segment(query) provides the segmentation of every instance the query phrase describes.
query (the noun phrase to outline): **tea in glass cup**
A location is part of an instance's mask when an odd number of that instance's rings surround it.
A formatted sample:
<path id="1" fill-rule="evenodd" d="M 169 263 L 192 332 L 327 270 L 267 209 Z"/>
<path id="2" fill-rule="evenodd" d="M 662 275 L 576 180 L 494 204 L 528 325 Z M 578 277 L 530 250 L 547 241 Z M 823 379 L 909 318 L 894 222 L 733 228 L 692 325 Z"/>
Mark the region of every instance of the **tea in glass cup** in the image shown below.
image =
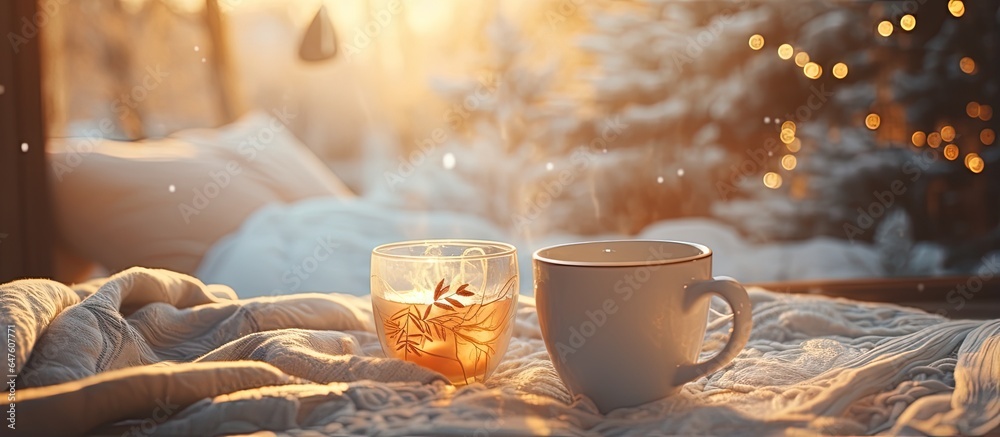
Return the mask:
<path id="1" fill-rule="evenodd" d="M 373 308 L 378 336 L 386 356 L 413 362 L 441 373 L 456 385 L 483 382 L 494 370 L 507 349 L 513 329 L 519 287 L 516 249 L 509 244 L 470 240 L 431 240 L 387 244 L 373 249 L 371 285 Z"/>

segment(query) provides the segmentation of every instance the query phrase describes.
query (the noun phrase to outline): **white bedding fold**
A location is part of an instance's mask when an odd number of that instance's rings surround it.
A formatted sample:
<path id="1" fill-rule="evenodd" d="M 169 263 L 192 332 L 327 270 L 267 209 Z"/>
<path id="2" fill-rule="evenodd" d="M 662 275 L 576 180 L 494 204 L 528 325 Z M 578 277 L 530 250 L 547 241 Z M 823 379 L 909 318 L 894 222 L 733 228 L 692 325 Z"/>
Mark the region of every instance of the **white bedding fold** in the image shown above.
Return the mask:
<path id="1" fill-rule="evenodd" d="M 749 345 L 730 366 L 685 386 L 678 396 L 601 416 L 587 398 L 571 396 L 557 377 L 542 343 L 532 298 L 522 298 L 509 351 L 487 383 L 453 388 L 438 374 L 409 363 L 382 358 L 367 298 L 335 294 L 306 294 L 242 300 L 226 299 L 232 292 L 177 273 L 136 268 L 74 289 L 48 280 L 26 280 L 0 285 L 0 316 L 16 332 L 17 431 L 72 435 L 115 422 L 150 435 L 208 435 L 266 430 L 295 435 L 307 430 L 331 434 L 432 435 L 510 434 L 605 435 L 708 434 L 722 435 L 922 433 L 945 434 L 983 434 L 1000 425 L 1000 321 L 953 321 L 905 308 L 812 297 L 795 297 L 751 289 L 755 325 Z M 729 326 L 716 315 L 706 336 L 705 356 L 711 354 L 725 342 Z M 49 418 L 52 411 L 62 412 L 59 421 Z"/>

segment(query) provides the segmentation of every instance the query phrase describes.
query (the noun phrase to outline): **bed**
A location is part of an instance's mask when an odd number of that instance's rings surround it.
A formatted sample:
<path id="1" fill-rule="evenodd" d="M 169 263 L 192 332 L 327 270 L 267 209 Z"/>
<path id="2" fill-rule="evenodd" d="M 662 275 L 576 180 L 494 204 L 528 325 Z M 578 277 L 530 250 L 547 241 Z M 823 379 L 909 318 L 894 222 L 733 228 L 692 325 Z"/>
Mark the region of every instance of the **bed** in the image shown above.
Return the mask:
<path id="1" fill-rule="evenodd" d="M 114 276 L 70 287 L 48 280 L 24 280 L 0 286 L 0 315 L 8 327 L 16 378 L 16 430 L 31 433 L 69 435 L 83 434 L 208 435 L 272 432 L 278 435 L 659 435 L 948 434 L 983 435 L 1000 427 L 1000 321 L 953 320 L 898 306 L 785 295 L 752 288 L 754 328 L 749 345 L 730 366 L 686 385 L 678 396 L 601 415 L 589 399 L 572 396 L 557 377 L 540 338 L 533 298 L 521 298 L 511 345 L 493 377 L 484 382 L 457 388 L 446 383 L 439 374 L 404 361 L 384 359 L 374 329 L 370 303 L 367 298 L 341 294 L 303 294 L 238 300 L 230 287 L 204 284 L 188 276 L 167 271 L 135 268 Z M 704 352 L 709 355 L 727 339 L 727 315 L 713 310 Z M 50 420 L 51 411 L 61 411 L 60 420 Z"/>

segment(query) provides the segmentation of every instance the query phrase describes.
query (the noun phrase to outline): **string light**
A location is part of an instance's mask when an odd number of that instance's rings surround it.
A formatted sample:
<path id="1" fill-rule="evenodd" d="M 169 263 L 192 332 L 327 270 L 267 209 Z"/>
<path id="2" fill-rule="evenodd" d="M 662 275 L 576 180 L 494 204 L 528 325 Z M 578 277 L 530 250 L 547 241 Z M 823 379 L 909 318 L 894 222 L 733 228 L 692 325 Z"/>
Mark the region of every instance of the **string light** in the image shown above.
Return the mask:
<path id="1" fill-rule="evenodd" d="M 29 149 L 29 147 L 28 143 L 24 142 L 22 144 L 21 142 L 20 148 L 23 153 L 27 153 Z"/>
<path id="2" fill-rule="evenodd" d="M 785 144 L 789 144 L 795 140 L 795 131 L 790 129 L 782 129 L 779 135 L 780 140 Z"/>
<path id="3" fill-rule="evenodd" d="M 818 64 L 814 62 L 807 62 L 803 67 L 803 71 L 806 77 L 813 79 L 817 79 L 821 76 L 822 72 L 822 67 Z"/>
<path id="4" fill-rule="evenodd" d="M 941 136 L 938 132 L 933 132 L 927 135 L 927 143 L 930 147 L 935 148 L 939 147 L 941 143 Z"/>
<path id="5" fill-rule="evenodd" d="M 793 55 L 794 51 L 793 47 L 789 44 L 785 43 L 780 45 L 778 49 L 778 55 L 780 59 L 786 60 L 790 59 Z"/>
<path id="6" fill-rule="evenodd" d="M 755 34 L 750 37 L 749 41 L 749 45 L 751 49 L 756 50 L 761 50 L 764 46 L 764 37 L 759 34 Z"/>
<path id="7" fill-rule="evenodd" d="M 949 0 L 948 5 L 949 12 L 955 17 L 962 17 L 965 12 L 965 8 L 963 0 Z"/>
<path id="8" fill-rule="evenodd" d="M 965 164 L 967 168 L 971 171 L 976 174 L 980 173 L 984 170 L 985 164 L 984 160 L 976 153 L 971 153 L 966 156 L 965 160 Z"/>
<path id="9" fill-rule="evenodd" d="M 796 124 L 793 121 L 789 120 L 782 123 L 781 128 L 784 132 L 784 130 L 788 130 L 792 131 L 793 135 L 795 133 L 797 128 Z"/>
<path id="10" fill-rule="evenodd" d="M 946 142 L 950 142 L 954 140 L 956 135 L 955 130 L 952 126 L 946 126 L 942 127 L 940 132 L 941 134 L 941 139 Z"/>
<path id="11" fill-rule="evenodd" d="M 916 24 L 916 20 L 914 16 L 910 14 L 907 14 L 900 18 L 900 27 L 906 31 L 910 31 L 914 29 Z"/>
<path id="12" fill-rule="evenodd" d="M 985 145 L 992 145 L 995 140 L 995 132 L 989 128 L 985 128 L 980 133 L 980 138 L 981 142 Z"/>
<path id="13" fill-rule="evenodd" d="M 980 120 L 985 121 L 989 121 L 992 117 L 992 107 L 989 105 L 980 105 L 980 111 L 979 116 Z"/>
<path id="14" fill-rule="evenodd" d="M 964 165 L 968 166 L 970 161 L 971 160 L 978 156 L 978 154 L 974 153 L 970 153 L 966 155 L 964 159 Z"/>
<path id="15" fill-rule="evenodd" d="M 763 182 L 766 187 L 773 189 L 779 188 L 782 184 L 782 177 L 778 173 L 772 172 L 766 172 L 763 177 Z"/>
<path id="16" fill-rule="evenodd" d="M 980 105 L 976 102 L 969 102 L 966 107 L 966 111 L 968 116 L 972 118 L 978 118 L 980 114 Z"/>
<path id="17" fill-rule="evenodd" d="M 442 164 L 444 168 L 449 170 L 454 168 L 456 164 L 456 158 L 454 154 L 450 152 L 443 154 L 442 160 Z"/>
<path id="18" fill-rule="evenodd" d="M 865 126 L 871 130 L 876 130 L 880 125 L 881 120 L 879 114 L 871 113 L 866 116 L 865 121 Z"/>
<path id="19" fill-rule="evenodd" d="M 949 144 L 943 149 L 943 153 L 946 159 L 954 161 L 959 155 L 959 150 L 957 146 L 953 144 Z"/>
<path id="20" fill-rule="evenodd" d="M 809 62 L 810 58 L 807 52 L 802 51 L 795 55 L 794 59 L 797 66 L 803 67 Z"/>
<path id="21" fill-rule="evenodd" d="M 959 64 L 961 71 L 968 74 L 972 74 L 975 72 L 976 64 L 972 58 L 968 57 L 962 57 Z"/>
<path id="22" fill-rule="evenodd" d="M 927 137 L 925 133 L 921 131 L 917 131 L 912 134 L 911 139 L 913 145 L 917 147 L 921 147 L 925 145 Z"/>
<path id="23" fill-rule="evenodd" d="M 781 162 L 782 167 L 786 170 L 790 171 L 795 169 L 797 165 L 797 159 L 794 155 L 788 154 L 782 157 Z"/>
<path id="24" fill-rule="evenodd" d="M 894 26 L 891 22 L 883 20 L 879 23 L 877 27 L 877 31 L 880 35 L 884 37 L 888 37 L 892 34 Z"/>
<path id="25" fill-rule="evenodd" d="M 848 68 L 846 64 L 841 61 L 833 66 L 832 71 L 834 77 L 838 79 L 842 79 L 846 77 L 848 73 Z"/>

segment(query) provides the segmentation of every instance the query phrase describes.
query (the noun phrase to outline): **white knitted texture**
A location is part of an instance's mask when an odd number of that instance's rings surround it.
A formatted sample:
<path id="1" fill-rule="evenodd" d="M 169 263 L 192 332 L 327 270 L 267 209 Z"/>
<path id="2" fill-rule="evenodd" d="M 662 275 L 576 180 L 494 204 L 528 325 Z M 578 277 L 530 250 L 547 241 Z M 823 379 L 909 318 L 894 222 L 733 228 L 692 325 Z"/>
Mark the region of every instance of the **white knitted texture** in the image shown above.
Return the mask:
<path id="1" fill-rule="evenodd" d="M 754 326 L 749 344 L 731 365 L 687 385 L 678 395 L 639 407 L 599 414 L 589 399 L 571 396 L 555 373 L 542 341 L 533 299 L 523 297 L 511 346 L 495 373 L 486 383 L 457 388 L 446 385 L 436 373 L 400 361 L 381 358 L 368 299 L 337 294 L 304 294 L 237 301 L 226 287 L 208 286 L 178 273 L 137 268 L 73 289 L 48 280 L 23 280 L 0 286 L 0 317 L 26 339 L 41 337 L 32 344 L 18 342 L 18 429 L 47 433 L 78 434 L 120 419 L 153 435 L 209 435 L 270 430 L 285 435 L 350 434 L 411 435 L 509 435 L 514 434 L 605 435 L 713 434 L 720 435 L 924 433 L 937 434 L 983 434 L 1000 426 L 1000 321 L 951 320 L 905 308 L 815 297 L 788 296 L 752 289 Z M 724 306 L 714 306 L 703 353 L 706 357 L 723 345 L 729 330 Z M 165 404 L 177 413 L 167 419 L 157 411 Z M 49 419 L 51 411 L 61 412 L 59 421 Z"/>

